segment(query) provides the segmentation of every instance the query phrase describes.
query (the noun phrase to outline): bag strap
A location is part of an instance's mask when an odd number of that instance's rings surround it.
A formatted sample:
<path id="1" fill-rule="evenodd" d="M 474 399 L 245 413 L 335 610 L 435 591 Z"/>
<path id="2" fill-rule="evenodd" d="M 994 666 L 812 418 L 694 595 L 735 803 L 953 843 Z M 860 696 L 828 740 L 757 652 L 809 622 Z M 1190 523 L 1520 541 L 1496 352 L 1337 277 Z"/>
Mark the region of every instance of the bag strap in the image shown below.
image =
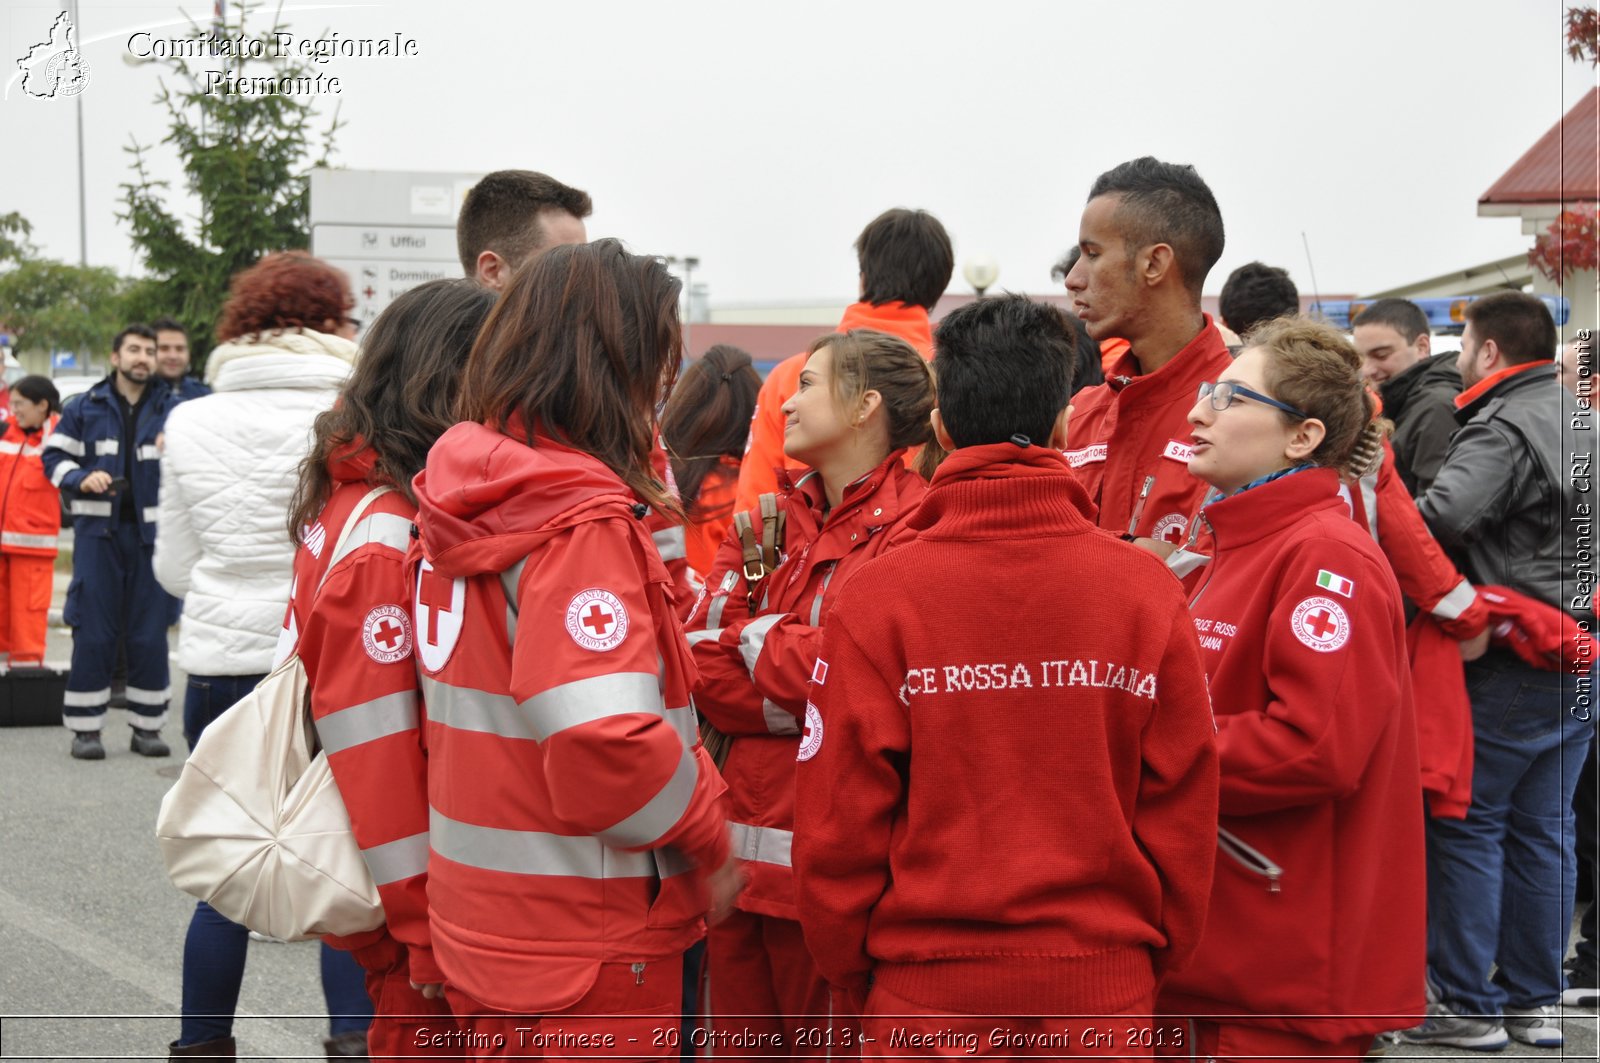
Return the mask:
<path id="1" fill-rule="evenodd" d="M 764 578 L 778 566 L 780 549 L 786 522 L 786 513 L 779 509 L 775 492 L 759 495 L 758 506 L 761 517 L 761 530 L 759 542 L 749 513 L 742 511 L 734 515 L 733 526 L 741 543 L 745 580 L 752 586 Z"/>
<path id="2" fill-rule="evenodd" d="M 381 485 L 372 488 L 357 504 L 346 519 L 330 556 L 329 564 L 323 571 L 318 583 L 317 590 L 325 583 L 352 531 L 372 504 L 381 496 L 394 490 L 393 486 Z"/>

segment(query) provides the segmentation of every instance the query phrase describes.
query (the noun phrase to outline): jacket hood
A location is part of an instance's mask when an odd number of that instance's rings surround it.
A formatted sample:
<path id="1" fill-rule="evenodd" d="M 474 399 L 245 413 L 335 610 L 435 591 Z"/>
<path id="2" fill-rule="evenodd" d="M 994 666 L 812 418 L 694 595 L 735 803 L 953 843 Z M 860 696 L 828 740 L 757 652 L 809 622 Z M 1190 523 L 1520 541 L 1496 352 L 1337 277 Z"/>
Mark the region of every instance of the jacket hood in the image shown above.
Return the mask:
<path id="1" fill-rule="evenodd" d="M 335 483 L 365 482 L 371 479 L 376 468 L 376 452 L 358 437 L 330 454 L 327 460 L 327 467 L 330 476 Z"/>
<path id="2" fill-rule="evenodd" d="M 358 351 L 356 344 L 343 338 L 306 329 L 294 329 L 281 332 L 253 334 L 236 338 L 215 348 L 207 359 L 206 380 L 216 391 L 242 390 L 262 388 L 299 388 L 322 390 L 342 385 L 355 361 Z"/>
<path id="3" fill-rule="evenodd" d="M 1392 419 L 1398 418 L 1409 404 L 1431 393 L 1452 397 L 1462 390 L 1462 382 L 1457 365 L 1457 352 L 1447 352 L 1424 359 L 1382 384 L 1380 390 L 1384 413 Z"/>
<path id="4" fill-rule="evenodd" d="M 454 425 L 431 448 L 425 469 L 412 481 L 418 504 L 418 522 L 427 555 L 437 571 L 452 578 L 503 571 L 527 555 L 541 540 L 584 520 L 637 515 L 633 494 L 614 472 L 591 455 L 539 437 L 535 447 L 481 424 L 465 423 Z"/>

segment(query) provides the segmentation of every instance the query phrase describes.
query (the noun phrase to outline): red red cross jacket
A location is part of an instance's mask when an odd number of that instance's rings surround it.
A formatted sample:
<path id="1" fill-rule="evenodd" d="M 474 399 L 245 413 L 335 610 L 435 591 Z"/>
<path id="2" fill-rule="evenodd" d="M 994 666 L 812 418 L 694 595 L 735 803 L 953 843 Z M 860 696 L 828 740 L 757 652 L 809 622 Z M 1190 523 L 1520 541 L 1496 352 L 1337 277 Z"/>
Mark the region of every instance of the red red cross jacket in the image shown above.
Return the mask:
<path id="1" fill-rule="evenodd" d="M 43 441 L 53 430 L 58 418 L 52 415 L 41 428 L 31 432 L 25 431 L 14 421 L 7 423 L 0 437 L 0 553 L 25 556 L 56 557 L 61 520 L 61 503 L 58 490 L 45 475 L 42 461 Z"/>
<path id="2" fill-rule="evenodd" d="M 678 955 L 703 934 L 705 874 L 727 860 L 728 840 L 720 798 L 725 786 L 699 744 L 690 695 L 694 668 L 672 605 L 671 581 L 630 492 L 614 473 L 593 457 L 542 438 L 531 448 L 516 425 L 505 434 L 479 424 L 459 424 L 440 437 L 415 483 L 422 540 L 414 613 L 428 728 L 431 847 L 429 894 L 435 955 L 451 984 L 492 1008 L 525 1014 L 560 1010 L 586 995 L 603 962 L 649 962 Z"/>
<path id="3" fill-rule="evenodd" d="M 916 539 L 856 569 L 826 626 L 798 757 L 795 859 L 801 925 L 819 968 L 832 983 L 859 996 L 873 971 L 878 985 L 906 1001 L 966 1014 L 1111 1013 L 1148 1003 L 1160 973 L 1183 963 L 1199 938 L 1213 864 L 1217 774 L 1213 729 L 1194 632 L 1180 589 L 1154 557 L 1094 530 L 1087 498 L 1056 451 L 1005 444 L 959 449 L 942 463 L 912 523 Z"/>
<path id="4" fill-rule="evenodd" d="M 1173 359 L 1154 372 L 1140 376 L 1131 350 L 1123 354 L 1107 375 L 1107 381 L 1075 394 L 1066 457 L 1097 509 L 1099 526 L 1120 535 L 1126 531 L 1172 543 L 1183 543 L 1208 486 L 1187 471 L 1193 441 L 1186 416 L 1195 403 L 1200 382 L 1216 380 L 1231 365 L 1231 356 L 1209 314 L 1201 330 Z M 1147 492 L 1144 484 L 1150 477 L 1155 479 Z"/>
<path id="5" fill-rule="evenodd" d="M 1349 517 L 1335 470 L 1319 468 L 1294 473 L 1211 504 L 1204 513 L 1218 551 L 1191 603 L 1216 711 L 1221 772 L 1222 847 L 1204 936 L 1192 965 L 1165 983 L 1158 1008 L 1167 1014 L 1252 1015 L 1262 1024 L 1329 1041 L 1392 1029 L 1394 1016 L 1421 1012 L 1425 930 L 1422 789 L 1399 590 L 1377 546 Z"/>
<path id="6" fill-rule="evenodd" d="M 328 467 L 337 487 L 314 523 L 304 530 L 294 564 L 294 588 L 279 648 L 280 659 L 296 647 L 310 679 L 312 714 L 356 837 L 383 900 L 387 932 L 407 947 L 412 979 L 421 984 L 444 980 L 432 958 L 427 909 L 428 815 L 426 797 L 426 757 L 422 742 L 405 562 L 411 539 L 415 509 L 400 491 L 389 491 L 370 504 L 336 556 L 334 551 L 349 516 L 368 491 L 374 463 L 370 451 L 355 458 L 335 458 Z M 377 970 L 387 966 L 390 949 L 382 948 L 384 929 L 367 934 L 329 940 Z"/>
<path id="7" fill-rule="evenodd" d="M 729 786 L 730 829 L 749 881 L 736 906 L 750 912 L 797 920 L 791 867 L 794 763 L 809 687 L 825 623 L 840 590 L 855 567 L 909 538 L 906 522 L 927 489 L 922 478 L 905 467 L 899 450 L 846 492 L 840 506 L 824 518 L 822 485 L 816 473 L 804 474 L 797 483 L 783 476 L 787 560 L 757 587 L 758 607 L 750 612 L 740 541 L 732 534 L 723 543 L 701 595 L 686 623 L 700 677 L 695 689 L 696 706 L 707 719 L 734 740 L 723 769 Z M 753 526 L 760 529 L 760 513 L 751 512 Z"/>

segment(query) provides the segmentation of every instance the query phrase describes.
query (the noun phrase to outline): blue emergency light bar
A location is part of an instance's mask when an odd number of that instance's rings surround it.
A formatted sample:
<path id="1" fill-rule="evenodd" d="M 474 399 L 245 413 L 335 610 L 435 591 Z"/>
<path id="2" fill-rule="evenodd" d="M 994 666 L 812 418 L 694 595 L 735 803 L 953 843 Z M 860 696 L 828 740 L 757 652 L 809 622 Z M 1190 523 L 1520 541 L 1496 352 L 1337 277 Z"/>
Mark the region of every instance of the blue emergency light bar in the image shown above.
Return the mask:
<path id="1" fill-rule="evenodd" d="M 1431 331 L 1460 333 L 1465 327 L 1465 306 L 1481 296 L 1418 299 L 1410 300 L 1421 309 L 1427 317 Z M 1321 316 L 1329 323 L 1341 329 L 1351 329 L 1350 322 L 1378 299 L 1358 299 L 1317 302 L 1310 305 L 1310 314 Z M 1551 313 L 1558 327 L 1566 323 L 1571 309 L 1566 297 L 1539 295 Z"/>

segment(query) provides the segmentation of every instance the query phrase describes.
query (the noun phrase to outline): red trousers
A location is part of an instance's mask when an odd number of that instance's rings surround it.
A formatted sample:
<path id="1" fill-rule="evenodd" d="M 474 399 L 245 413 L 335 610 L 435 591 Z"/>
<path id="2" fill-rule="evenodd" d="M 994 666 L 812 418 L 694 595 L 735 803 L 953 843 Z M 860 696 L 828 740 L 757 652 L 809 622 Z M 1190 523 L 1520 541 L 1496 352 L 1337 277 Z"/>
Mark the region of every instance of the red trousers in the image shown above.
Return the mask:
<path id="1" fill-rule="evenodd" d="M 704 1045 L 695 1046 L 700 1054 L 722 1059 L 854 1056 L 856 1023 L 853 1014 L 834 1024 L 828 985 L 818 972 L 804 941 L 799 922 L 736 910 L 727 919 L 710 929 L 707 940 L 708 985 L 702 995 L 702 1012 L 705 1017 Z"/>
<path id="2" fill-rule="evenodd" d="M 1338 1042 L 1323 1041 L 1293 1033 L 1242 1022 L 1224 1024 L 1202 1020 L 1183 1020 L 1163 1018 L 1160 1025 L 1166 1028 L 1188 1029 L 1190 1033 L 1181 1044 L 1168 1044 L 1159 1051 L 1162 1056 L 1201 1060 L 1236 1060 L 1251 1063 L 1293 1063 L 1306 1057 L 1362 1059 L 1373 1041 L 1374 1034 L 1363 1034 Z"/>
<path id="3" fill-rule="evenodd" d="M 1152 1021 L 1153 997 L 1130 1011 L 1113 1015 L 1052 1017 L 953 1015 L 913 1003 L 875 986 L 871 990 L 861 1019 L 862 1057 L 915 1057 L 970 1058 L 974 1056 L 1017 1057 L 1041 1060 L 1063 1060 L 1079 1058 L 1149 1059 L 1153 1056 L 1153 1043 L 1169 1035 Z"/>
<path id="4" fill-rule="evenodd" d="M 681 1051 L 680 1026 L 683 992 L 681 955 L 638 965 L 625 962 L 602 964 L 597 979 L 587 995 L 568 1008 L 536 1016 L 500 1012 L 447 985 L 445 991 L 460 1030 L 453 1045 L 446 1046 L 456 1058 L 475 1059 L 541 1058 L 546 1059 L 619 1059 L 652 1060 L 676 1059 Z"/>
<path id="5" fill-rule="evenodd" d="M 0 554 L 0 655 L 8 654 L 12 662 L 40 663 L 44 657 L 48 613 L 53 587 L 54 557 Z"/>
<path id="6" fill-rule="evenodd" d="M 458 1028 L 444 997 L 429 999 L 412 987 L 405 951 L 402 947 L 399 962 L 386 970 L 366 970 L 365 987 L 374 1007 L 374 1016 L 368 1032 L 368 1058 L 372 1060 L 416 1058 L 451 1058 L 459 1054 L 449 1043 L 449 1035 Z M 447 1034 L 441 1043 L 436 1034 Z"/>

